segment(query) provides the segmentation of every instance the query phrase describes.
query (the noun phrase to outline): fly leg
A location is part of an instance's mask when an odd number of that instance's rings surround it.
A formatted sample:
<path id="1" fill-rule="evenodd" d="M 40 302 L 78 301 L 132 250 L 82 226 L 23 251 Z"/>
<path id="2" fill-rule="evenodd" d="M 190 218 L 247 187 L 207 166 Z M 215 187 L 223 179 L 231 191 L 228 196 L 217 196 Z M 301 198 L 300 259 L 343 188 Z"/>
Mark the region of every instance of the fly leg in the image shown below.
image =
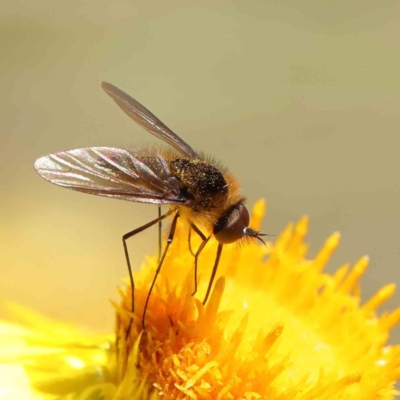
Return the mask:
<path id="1" fill-rule="evenodd" d="M 191 234 L 192 228 L 193 227 L 189 226 L 188 237 L 188 247 L 190 252 L 194 257 L 195 255 L 195 254 L 192 249 L 191 242 Z"/>
<path id="2" fill-rule="evenodd" d="M 142 327 L 144 331 L 145 329 L 145 317 L 150 297 L 157 278 L 161 269 L 164 260 L 168 251 L 168 249 L 173 239 L 176 227 L 177 221 L 179 217 L 179 211 L 174 211 L 176 212 L 173 219 L 168 237 L 167 239 L 166 246 L 161 257 L 159 261 L 158 266 L 147 296 L 144 308 L 142 319 Z"/>
<path id="3" fill-rule="evenodd" d="M 201 252 L 206 244 L 210 238 L 210 237 L 206 238 L 206 237 L 200 230 L 197 226 L 192 223 L 190 223 L 189 236 L 189 248 L 191 252 L 194 256 L 195 258 L 194 280 L 194 290 L 192 294 L 192 297 L 197 292 L 198 280 L 197 281 L 198 269 L 198 258 Z M 193 231 L 199 235 L 202 240 L 202 242 L 197 250 L 195 254 L 192 251 L 190 243 L 190 237 L 191 239 L 190 233 L 193 228 Z"/>
<path id="4" fill-rule="evenodd" d="M 203 301 L 203 305 L 205 305 L 209 296 L 213 283 L 218 267 L 222 251 L 223 247 L 223 244 L 220 243 L 218 246 L 217 251 L 216 257 L 214 265 L 212 272 L 207 290 L 206 295 Z"/>
<path id="5" fill-rule="evenodd" d="M 170 210 L 165 214 L 160 216 L 154 220 L 138 228 L 137 228 L 132 231 L 127 233 L 122 237 L 125 256 L 128 268 L 129 277 L 131 286 L 131 309 L 132 315 L 134 312 L 134 281 L 130 261 L 129 254 L 126 241 L 130 238 L 139 233 L 160 222 L 174 212 L 174 210 Z M 132 317 L 131 317 L 125 337 L 128 338 L 131 328 L 133 321 Z"/>
<path id="6" fill-rule="evenodd" d="M 159 255 L 158 259 L 160 260 L 162 248 L 162 219 L 160 219 L 158 223 L 158 229 L 159 247 Z M 161 205 L 158 205 L 158 218 L 161 218 Z"/>

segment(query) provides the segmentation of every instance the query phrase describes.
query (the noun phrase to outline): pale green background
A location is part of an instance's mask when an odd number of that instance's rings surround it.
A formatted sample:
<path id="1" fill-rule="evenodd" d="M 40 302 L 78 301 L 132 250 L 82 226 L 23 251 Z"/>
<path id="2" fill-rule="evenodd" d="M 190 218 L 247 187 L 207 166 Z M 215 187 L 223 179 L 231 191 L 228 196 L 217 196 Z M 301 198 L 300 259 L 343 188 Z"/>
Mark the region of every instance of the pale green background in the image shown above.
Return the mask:
<path id="1" fill-rule="evenodd" d="M 288 222 L 306 214 L 310 215 L 311 231 L 307 239 L 313 256 L 329 234 L 337 230 L 343 233 L 342 243 L 330 265 L 329 271 L 346 261 L 353 262 L 366 253 L 371 256 L 371 265 L 363 281 L 363 297 L 367 298 L 385 283 L 400 282 L 400 187 L 399 183 L 400 73 L 400 1 L 355 1 L 142 1 L 3 1 L 0 19 L 1 200 L 1 271 L 0 296 L 32 306 L 50 315 L 81 323 L 94 329 L 111 330 L 113 315 L 107 299 L 117 297 L 115 288 L 127 274 L 120 236 L 157 215 L 155 207 L 85 195 L 52 186 L 37 176 L 33 168 L 33 161 L 43 154 L 85 146 L 107 146 L 132 147 L 157 141 L 123 115 L 99 87 L 102 80 L 114 83 L 141 101 L 194 147 L 209 152 L 231 168 L 241 182 L 250 204 L 262 196 L 268 200 L 268 214 L 263 230 L 278 234 Z M 138 237 L 131 244 L 133 263 L 137 265 L 156 247 L 156 234 L 155 229 Z M 394 308 L 400 301 L 398 293 L 387 307 Z"/>

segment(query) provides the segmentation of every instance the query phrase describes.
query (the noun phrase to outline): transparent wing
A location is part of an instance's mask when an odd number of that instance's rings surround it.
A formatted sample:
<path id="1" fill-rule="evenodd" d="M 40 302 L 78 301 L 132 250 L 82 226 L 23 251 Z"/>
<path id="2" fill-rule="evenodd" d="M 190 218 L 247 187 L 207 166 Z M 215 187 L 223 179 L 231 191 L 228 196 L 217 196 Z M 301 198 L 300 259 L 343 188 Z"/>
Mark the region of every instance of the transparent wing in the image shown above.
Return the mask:
<path id="1" fill-rule="evenodd" d="M 117 148 L 101 147 L 92 147 L 60 152 L 39 158 L 35 163 L 35 169 L 43 178 L 57 185 L 86 193 L 131 201 L 158 204 L 185 204 L 188 200 L 181 195 L 176 179 L 172 179 L 168 165 L 164 158 L 158 155 L 142 157 L 137 155 L 137 152 Z"/>
<path id="2" fill-rule="evenodd" d="M 190 158 L 198 159 L 202 158 L 189 145 L 174 133 L 171 130 L 146 108 L 130 96 L 110 83 L 102 82 L 102 87 L 105 91 L 129 117 L 148 131 L 173 147 L 182 154 Z"/>

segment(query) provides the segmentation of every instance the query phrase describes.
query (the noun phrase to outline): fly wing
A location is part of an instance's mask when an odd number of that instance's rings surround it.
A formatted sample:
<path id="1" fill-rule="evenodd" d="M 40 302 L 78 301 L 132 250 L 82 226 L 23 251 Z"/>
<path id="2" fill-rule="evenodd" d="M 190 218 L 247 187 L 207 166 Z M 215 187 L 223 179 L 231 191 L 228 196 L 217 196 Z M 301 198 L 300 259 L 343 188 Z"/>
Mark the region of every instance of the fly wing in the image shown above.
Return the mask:
<path id="1" fill-rule="evenodd" d="M 110 83 L 102 82 L 102 87 L 105 91 L 129 117 L 133 119 L 137 123 L 151 133 L 176 149 L 182 154 L 190 158 L 198 159 L 202 158 L 193 150 L 194 149 L 169 129 L 169 128 L 147 109 L 142 105 L 130 96 Z"/>
<path id="2" fill-rule="evenodd" d="M 117 148 L 101 147 L 92 147 L 60 152 L 39 158 L 35 163 L 35 169 L 43 178 L 57 185 L 86 193 L 131 201 L 158 204 L 185 204 L 188 200 L 182 196 L 176 183 L 176 179 L 172 179 L 167 162 L 160 156 L 139 157 L 136 152 Z"/>

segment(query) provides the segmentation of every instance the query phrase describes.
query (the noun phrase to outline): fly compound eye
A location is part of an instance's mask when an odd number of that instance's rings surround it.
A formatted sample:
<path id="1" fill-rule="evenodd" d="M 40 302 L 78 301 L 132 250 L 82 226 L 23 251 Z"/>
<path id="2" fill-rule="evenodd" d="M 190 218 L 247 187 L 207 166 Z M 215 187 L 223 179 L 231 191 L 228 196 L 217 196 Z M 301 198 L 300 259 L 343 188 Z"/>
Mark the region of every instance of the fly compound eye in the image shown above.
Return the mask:
<path id="1" fill-rule="evenodd" d="M 222 244 L 227 244 L 232 243 L 242 238 L 246 233 L 246 228 L 248 227 L 250 219 L 249 214 L 247 208 L 243 204 L 239 204 L 230 209 L 218 219 L 214 226 L 214 235 L 217 240 Z"/>

